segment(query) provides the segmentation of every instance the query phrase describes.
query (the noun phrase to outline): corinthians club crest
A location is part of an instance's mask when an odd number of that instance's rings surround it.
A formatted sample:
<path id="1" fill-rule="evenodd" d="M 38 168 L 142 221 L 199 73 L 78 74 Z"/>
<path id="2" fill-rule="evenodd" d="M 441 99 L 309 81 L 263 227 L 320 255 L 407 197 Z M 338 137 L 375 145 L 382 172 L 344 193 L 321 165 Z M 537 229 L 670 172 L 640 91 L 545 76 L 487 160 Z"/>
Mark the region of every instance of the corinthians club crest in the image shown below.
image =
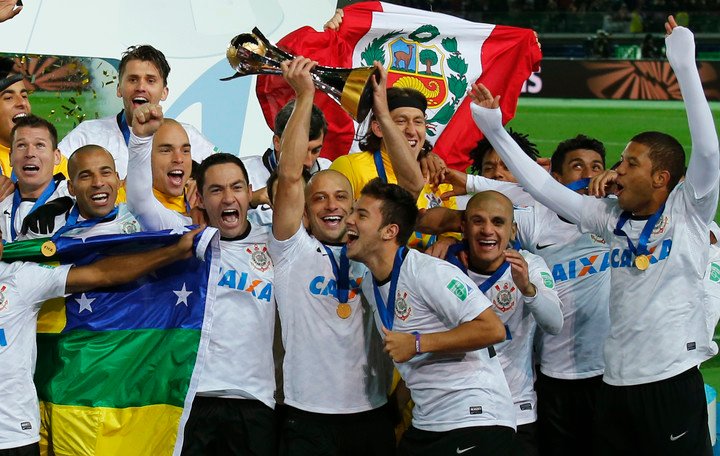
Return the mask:
<path id="1" fill-rule="evenodd" d="M 514 309 L 515 301 L 513 293 L 516 289 L 514 285 L 508 282 L 500 282 L 502 283 L 494 284 L 494 289 L 498 292 L 493 299 L 493 303 L 499 311 L 506 312 Z"/>
<path id="2" fill-rule="evenodd" d="M 395 303 L 395 316 L 401 320 L 404 321 L 410 316 L 411 312 L 411 308 L 407 301 L 408 292 L 397 292 Z"/>
<path id="3" fill-rule="evenodd" d="M 265 272 L 272 267 L 272 263 L 269 254 L 265 245 L 254 244 L 251 248 L 247 248 L 246 251 L 250 256 L 250 265 L 255 269 L 261 272 Z"/>
<path id="4" fill-rule="evenodd" d="M 380 61 L 388 70 L 388 84 L 393 87 L 411 88 L 419 91 L 427 98 L 428 108 L 427 135 L 434 136 L 439 125 L 447 125 L 466 93 L 469 84 L 466 77 L 469 65 L 458 50 L 457 38 L 451 37 L 440 37 L 441 31 L 434 25 L 425 24 L 408 34 L 401 30 L 390 32 L 372 40 L 361 54 L 362 64 L 372 66 L 374 61 Z"/>

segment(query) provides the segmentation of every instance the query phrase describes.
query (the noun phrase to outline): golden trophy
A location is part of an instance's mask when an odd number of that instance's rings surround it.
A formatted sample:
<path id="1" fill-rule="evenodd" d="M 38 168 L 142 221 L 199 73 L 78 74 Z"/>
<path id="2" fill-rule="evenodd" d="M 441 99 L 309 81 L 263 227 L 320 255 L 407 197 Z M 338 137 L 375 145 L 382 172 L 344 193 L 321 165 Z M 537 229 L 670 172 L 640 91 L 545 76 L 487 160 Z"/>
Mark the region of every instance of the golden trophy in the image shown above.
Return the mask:
<path id="1" fill-rule="evenodd" d="M 360 123 L 366 118 L 372 106 L 372 84 L 370 78 L 376 74 L 377 70 L 372 67 L 363 67 L 351 69 L 328 67 L 318 65 L 311 71 L 314 84 L 319 89 L 327 94 L 338 103 L 356 121 Z M 282 75 L 281 62 L 287 60 L 292 60 L 294 56 L 272 44 L 258 29 L 254 28 L 251 33 L 246 33 L 238 35 L 231 40 L 226 53 L 227 58 L 232 68 L 236 70 L 236 74 L 220 80 L 227 81 L 241 76 L 262 74 L 271 75 Z"/>

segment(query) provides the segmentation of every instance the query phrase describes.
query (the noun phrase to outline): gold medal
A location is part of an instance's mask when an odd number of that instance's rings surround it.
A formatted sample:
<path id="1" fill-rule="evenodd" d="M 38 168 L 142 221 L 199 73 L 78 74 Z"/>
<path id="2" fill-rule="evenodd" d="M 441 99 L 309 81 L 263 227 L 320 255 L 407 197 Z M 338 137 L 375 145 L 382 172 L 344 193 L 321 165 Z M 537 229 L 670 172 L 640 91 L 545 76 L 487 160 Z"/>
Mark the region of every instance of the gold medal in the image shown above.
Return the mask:
<path id="1" fill-rule="evenodd" d="M 350 317 L 352 312 L 351 306 L 349 304 L 345 303 L 340 303 L 337 307 L 336 312 L 338 316 L 342 319 L 346 319 Z"/>
<path id="2" fill-rule="evenodd" d="M 637 268 L 642 271 L 647 270 L 650 264 L 650 260 L 649 256 L 645 255 L 637 255 L 634 262 Z"/>
<path id="3" fill-rule="evenodd" d="M 41 253 L 46 257 L 51 257 L 56 253 L 57 249 L 56 244 L 52 241 L 45 241 L 41 246 Z"/>

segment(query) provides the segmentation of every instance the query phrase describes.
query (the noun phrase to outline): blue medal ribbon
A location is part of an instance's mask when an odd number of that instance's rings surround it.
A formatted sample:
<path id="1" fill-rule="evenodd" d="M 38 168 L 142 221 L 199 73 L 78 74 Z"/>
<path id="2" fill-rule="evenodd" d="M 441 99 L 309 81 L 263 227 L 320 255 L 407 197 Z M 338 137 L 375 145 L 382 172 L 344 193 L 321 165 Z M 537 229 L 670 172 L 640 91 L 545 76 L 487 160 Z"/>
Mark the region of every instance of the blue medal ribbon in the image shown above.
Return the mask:
<path id="1" fill-rule="evenodd" d="M 502 276 L 508 268 L 511 265 L 506 261 L 487 279 L 483 283 L 478 286 L 480 290 L 484 293 L 488 291 Z"/>
<path id="2" fill-rule="evenodd" d="M 647 255 L 650 253 L 647 247 L 650 236 L 656 224 L 660 218 L 665 208 L 665 204 L 663 204 L 647 221 L 641 232 L 640 236 L 636 247 L 622 228 L 631 216 L 630 211 L 624 211 L 619 218 L 614 233 L 617 236 L 623 236 L 626 238 L 629 250 L 637 257 L 639 255 Z"/>
<path id="3" fill-rule="evenodd" d="M 349 268 L 350 270 L 349 260 L 346 253 L 347 251 L 347 246 L 343 246 L 340 252 L 340 264 L 338 264 L 331 249 L 327 246 L 323 244 L 323 246 L 326 251 L 330 261 L 336 281 L 337 297 L 338 301 L 343 304 L 348 302 L 349 292 L 350 287 L 349 280 Z"/>
<path id="4" fill-rule="evenodd" d="M 462 251 L 468 251 L 469 247 L 465 239 L 461 243 L 457 243 L 449 247 L 445 259 L 447 261 L 461 269 L 467 275 L 467 267 L 459 260 L 459 253 Z M 506 261 L 496 272 L 495 274 L 500 273 L 496 278 L 494 274 L 488 280 L 495 278 L 487 287 L 483 292 L 490 288 L 499 278 L 505 271 L 509 265 Z M 512 241 L 512 248 L 516 250 L 520 250 L 520 244 L 517 238 Z M 483 285 L 487 282 L 486 280 Z"/>
<path id="5" fill-rule="evenodd" d="M 590 178 L 584 178 L 571 182 L 565 186 L 568 188 L 574 191 L 580 190 L 589 188 L 588 187 L 590 182 Z"/>
<path id="6" fill-rule="evenodd" d="M 384 165 L 382 158 L 381 150 L 376 150 L 373 154 L 374 161 L 376 169 L 378 175 L 382 180 L 383 182 L 388 183 L 388 180 Z"/>
<path id="7" fill-rule="evenodd" d="M 79 214 L 79 210 L 76 203 L 71 210 L 65 225 L 58 230 L 52 237 L 51 240 L 54 241 L 58 239 L 64 233 L 71 230 L 81 228 L 90 228 L 100 223 L 112 220 L 116 218 L 118 213 L 118 208 L 116 205 L 111 212 L 102 218 L 93 218 L 78 222 Z"/>
<path id="8" fill-rule="evenodd" d="M 28 214 L 32 214 L 36 209 L 45 204 L 55 191 L 57 185 L 55 180 L 51 180 L 33 206 Z M 17 238 L 17 234 L 15 226 L 15 220 L 17 211 L 22 201 L 19 189 L 16 188 L 13 195 L 13 200 L 11 212 L 11 236 L 13 241 Z"/>
<path id="9" fill-rule="evenodd" d="M 124 110 L 121 111 L 116 118 L 118 126 L 123 136 L 126 146 L 129 144 L 130 134 L 130 128 L 127 122 L 126 118 L 124 114 Z"/>
<path id="10" fill-rule="evenodd" d="M 375 300 L 381 320 L 385 328 L 392 330 L 394 322 L 395 306 L 395 301 L 398 281 L 400 273 L 401 267 L 404 261 L 404 257 L 405 247 L 400 247 L 397 251 L 394 259 L 387 304 L 382 297 L 379 287 L 375 278 L 373 276 L 373 287 Z"/>

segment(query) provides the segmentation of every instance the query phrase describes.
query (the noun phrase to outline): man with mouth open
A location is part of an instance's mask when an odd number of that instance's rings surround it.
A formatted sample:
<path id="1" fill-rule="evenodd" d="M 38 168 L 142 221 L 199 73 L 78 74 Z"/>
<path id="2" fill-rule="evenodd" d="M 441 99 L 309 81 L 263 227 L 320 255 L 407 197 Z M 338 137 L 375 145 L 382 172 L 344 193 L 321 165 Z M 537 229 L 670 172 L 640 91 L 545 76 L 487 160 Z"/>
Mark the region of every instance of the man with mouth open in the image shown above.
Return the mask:
<path id="1" fill-rule="evenodd" d="M 158 104 L 166 99 L 168 95 L 167 79 L 171 69 L 162 52 L 149 45 L 130 46 L 123 54 L 119 67 L 119 80 L 116 95 L 123 100 L 123 110 L 115 116 L 83 122 L 65 136 L 58 146 L 63 155 L 68 156 L 75 150 L 85 145 L 96 144 L 106 149 L 113 155 L 120 178 L 124 179 L 127 173 L 128 159 L 128 145 L 133 119 L 133 112 L 137 107 L 147 104 Z M 217 150 L 196 128 L 188 124 L 181 124 L 186 131 L 192 146 L 193 158 L 199 162 Z"/>
<path id="2" fill-rule="evenodd" d="M 275 378 L 272 347 L 275 319 L 273 288 L 273 267 L 266 244 L 269 236 L 269 228 L 250 222 L 247 217 L 252 194 L 245 167 L 240 159 L 230 154 L 218 153 L 203 160 L 198 170 L 199 207 L 205 211 L 209 226 L 217 228 L 220 232 L 221 269 L 207 359 L 202 371 L 198 388 L 184 436 L 182 455 L 274 455 L 276 450 L 274 407 Z M 190 220 L 178 212 L 166 207 L 152 196 L 152 189 L 157 188 L 158 167 L 154 154 L 163 152 L 163 132 L 178 126 L 172 119 L 164 119 L 161 106 L 148 104 L 135 109 L 130 144 L 130 158 L 127 187 L 128 203 L 146 230 L 183 230 Z"/>
<path id="3" fill-rule="evenodd" d="M 12 73 L 14 60 L 6 58 L 0 58 L 0 175 L 10 178 L 12 174 L 12 164 L 10 163 L 11 133 L 16 120 L 31 114 L 31 105 L 22 75 Z M 67 161 L 66 157 L 61 157 L 60 162 L 54 166 L 53 174 L 62 173 L 67 175 Z M 0 179 L 0 197 L 4 194 L 5 179 Z"/>
<path id="4" fill-rule="evenodd" d="M 578 194 L 556 182 L 518 151 L 502 128 L 498 100 L 483 86 L 474 86 L 472 110 L 474 120 L 524 187 L 538 201 L 587 232 L 600 234 L 610 246 L 611 289 L 610 302 L 610 333 L 605 345 L 605 368 L 598 409 L 593 447 L 599 455 L 640 454 L 678 454 L 711 455 L 703 381 L 697 366 L 711 356 L 702 280 L 708 261 L 708 226 L 717 209 L 720 168 L 717 133 L 696 67 L 694 37 L 688 29 L 678 26 L 671 15 L 665 27 L 668 60 L 675 73 L 685 103 L 693 150 L 685 173 L 685 152 L 677 140 L 661 132 L 644 132 L 633 137 L 623 152 L 621 162 L 611 179 L 618 186 L 617 199 L 596 199 Z"/>
<path id="5" fill-rule="evenodd" d="M 54 233 L 56 229 L 65 224 L 65 217 L 73 202 L 69 196 L 67 182 L 62 174 L 53 175 L 53 170 L 61 160 L 61 155 L 57 147 L 57 133 L 55 127 L 47 121 L 31 114 L 18 118 L 11 132 L 12 143 L 10 161 L 18 181 L 12 196 L 4 199 L 0 204 L 0 231 L 3 239 L 9 242 L 21 239 L 45 237 Z"/>
<path id="6" fill-rule="evenodd" d="M 534 389 L 533 346 L 536 328 L 541 328 L 545 333 L 558 334 L 563 326 L 563 315 L 552 275 L 543 259 L 524 250 L 519 252 L 509 247 L 516 236 L 517 227 L 514 221 L 512 202 L 509 198 L 496 191 L 484 191 L 476 194 L 469 200 L 462 223 L 464 242 L 459 249 L 452 248 L 448 260 L 463 270 L 493 304 L 493 309 L 506 327 L 506 341 L 495 346 L 514 400 L 517 428 L 517 454 L 538 455 L 537 410 L 537 396 Z M 469 258 L 467 268 L 456 256 L 463 249 Z"/>
<path id="7" fill-rule="evenodd" d="M 515 415 L 511 395 L 499 360 L 492 345 L 505 340 L 506 331 L 489 301 L 472 281 L 457 268 L 442 260 L 406 248 L 407 239 L 412 233 L 417 212 L 415 198 L 399 186 L 376 179 L 366 185 L 347 223 L 347 256 L 369 267 L 362 282 L 363 295 L 369 303 L 377 327 L 384 335 L 384 346 L 406 383 L 414 402 L 412 425 L 404 434 L 398 450 L 399 455 L 437 455 L 456 454 L 479 455 L 511 455 L 515 424 Z"/>
<path id="8" fill-rule="evenodd" d="M 394 455 L 395 440 L 387 395 L 393 369 L 383 351 L 378 332 L 374 327 L 370 312 L 360 295 L 360 283 L 365 272 L 365 266 L 348 259 L 345 253 L 346 220 L 353 206 L 353 188 L 345 175 L 333 170 L 324 170 L 314 174 L 306 186 L 303 178 L 304 162 L 307 155 L 311 113 L 315 89 L 310 71 L 317 63 L 305 58 L 300 57 L 282 64 L 284 76 L 297 95 L 293 111 L 281 139 L 282 154 L 279 161 L 277 191 L 274 196 L 273 237 L 268 245 L 275 265 L 276 294 L 285 354 L 283 367 L 285 401 L 288 409 L 281 433 L 281 454 L 294 455 Z M 381 77 L 373 82 L 373 107 L 379 128 L 395 146 L 391 152 L 395 159 L 416 165 L 404 137 L 394 124 L 387 106 L 386 92 L 387 72 L 377 63 Z M 307 222 L 309 230 L 305 229 L 303 221 Z"/>

